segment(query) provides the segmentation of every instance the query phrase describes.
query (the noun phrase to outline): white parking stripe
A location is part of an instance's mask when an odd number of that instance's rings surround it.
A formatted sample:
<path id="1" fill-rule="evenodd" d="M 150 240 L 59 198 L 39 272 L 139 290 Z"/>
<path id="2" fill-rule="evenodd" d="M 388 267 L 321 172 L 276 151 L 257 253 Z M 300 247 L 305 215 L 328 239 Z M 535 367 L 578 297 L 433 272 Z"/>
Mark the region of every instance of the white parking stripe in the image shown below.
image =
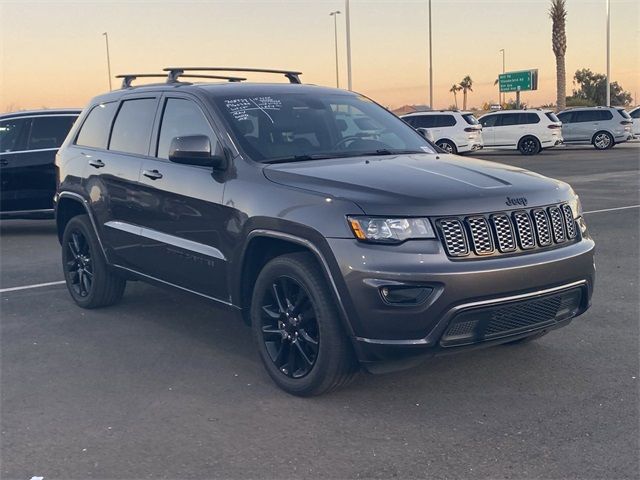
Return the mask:
<path id="1" fill-rule="evenodd" d="M 630 205 L 632 206 L 627 206 L 611 208 L 607 209 L 596 210 L 583 212 L 583 214 L 587 214 L 596 213 L 606 212 L 620 210 L 635 208 L 639 208 L 640 206 L 640 205 Z"/>
<path id="2" fill-rule="evenodd" d="M 52 282 L 37 284 L 35 284 L 23 286 L 0 289 L 0 293 L 10 292 L 15 291 L 30 289 L 43 287 L 56 285 L 60 285 L 65 283 L 65 281 L 54 281 L 56 282 Z"/>

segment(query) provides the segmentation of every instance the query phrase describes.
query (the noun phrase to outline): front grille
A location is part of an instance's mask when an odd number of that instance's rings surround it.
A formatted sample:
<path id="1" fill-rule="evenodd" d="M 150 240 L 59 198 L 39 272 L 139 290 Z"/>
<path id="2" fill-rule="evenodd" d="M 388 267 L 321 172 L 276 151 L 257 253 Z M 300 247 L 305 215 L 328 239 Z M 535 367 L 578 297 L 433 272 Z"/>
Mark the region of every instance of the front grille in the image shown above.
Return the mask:
<path id="1" fill-rule="evenodd" d="M 578 312 L 582 303 L 583 289 L 579 287 L 573 289 L 536 298 L 466 310 L 454 317 L 440 341 L 441 345 L 445 347 L 475 343 L 539 329 L 547 328 L 558 322 L 574 317 Z"/>
<path id="2" fill-rule="evenodd" d="M 501 212 L 457 218 L 453 217 L 435 220 L 448 257 L 460 257 L 489 256 L 521 252 L 558 245 L 577 238 L 578 232 L 571 208 L 567 203 L 548 207 L 508 212 Z"/>

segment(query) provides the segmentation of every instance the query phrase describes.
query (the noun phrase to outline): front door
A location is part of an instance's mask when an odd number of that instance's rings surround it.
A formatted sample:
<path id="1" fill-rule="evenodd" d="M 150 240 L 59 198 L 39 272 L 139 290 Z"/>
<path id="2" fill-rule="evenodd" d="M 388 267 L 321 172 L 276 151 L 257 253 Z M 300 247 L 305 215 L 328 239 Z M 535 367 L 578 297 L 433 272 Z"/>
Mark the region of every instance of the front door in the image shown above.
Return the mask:
<path id="1" fill-rule="evenodd" d="M 497 121 L 498 115 L 496 114 L 483 116 L 479 121 L 482 126 L 482 136 L 483 142 L 486 147 L 494 145 L 495 141 L 496 119 Z"/>
<path id="2" fill-rule="evenodd" d="M 153 277 L 225 302 L 229 302 L 229 288 L 226 280 L 228 260 L 222 247 L 222 240 L 227 216 L 231 209 L 222 205 L 224 183 L 210 167 L 179 164 L 168 161 L 169 145 L 176 136 L 205 135 L 209 137 L 213 152 L 219 139 L 201 104 L 189 96 L 172 95 L 162 99 L 162 115 L 157 127 L 156 158 L 143 160 L 141 175 L 140 204 L 143 210 L 138 222 L 142 229 L 141 233 L 147 244 L 140 257 L 142 272 Z"/>

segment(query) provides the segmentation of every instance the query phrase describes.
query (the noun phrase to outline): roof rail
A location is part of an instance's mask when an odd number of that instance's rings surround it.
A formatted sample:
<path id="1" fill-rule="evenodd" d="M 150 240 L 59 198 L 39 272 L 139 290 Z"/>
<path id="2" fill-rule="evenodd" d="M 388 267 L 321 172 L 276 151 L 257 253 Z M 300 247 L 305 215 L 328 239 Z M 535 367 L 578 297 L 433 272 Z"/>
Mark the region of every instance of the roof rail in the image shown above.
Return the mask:
<path id="1" fill-rule="evenodd" d="M 303 72 L 285 70 L 252 68 L 234 67 L 167 67 L 162 70 L 169 72 L 167 78 L 167 83 L 176 82 L 180 76 L 183 76 L 185 72 L 192 71 L 216 71 L 239 72 L 271 73 L 276 74 L 282 74 L 288 79 L 290 83 L 297 84 L 302 84 L 299 77 Z"/>
<path id="2" fill-rule="evenodd" d="M 123 79 L 121 87 L 123 89 L 132 87 L 132 82 L 138 78 L 164 78 L 168 80 L 166 81 L 172 83 L 176 81 L 171 79 L 166 73 L 161 73 L 157 74 L 125 74 L 117 75 L 116 78 L 121 78 Z M 180 75 L 184 78 L 200 78 L 215 79 L 226 80 L 230 82 L 239 82 L 247 79 L 243 77 L 228 76 L 208 75 L 201 75 L 189 74 L 187 75 Z"/>

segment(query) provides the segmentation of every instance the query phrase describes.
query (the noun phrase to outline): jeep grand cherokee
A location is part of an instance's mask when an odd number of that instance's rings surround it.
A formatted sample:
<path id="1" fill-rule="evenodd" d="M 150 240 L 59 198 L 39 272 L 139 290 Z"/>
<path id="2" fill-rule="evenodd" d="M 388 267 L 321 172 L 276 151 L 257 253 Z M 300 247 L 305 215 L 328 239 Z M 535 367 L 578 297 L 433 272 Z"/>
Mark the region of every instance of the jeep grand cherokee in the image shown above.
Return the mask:
<path id="1" fill-rule="evenodd" d="M 111 306 L 121 298 L 129 278 L 188 291 L 239 312 L 252 328 L 262 361 L 274 382 L 289 393 L 304 396 L 320 394 L 347 383 L 361 368 L 374 373 L 409 366 L 431 356 L 482 346 L 528 341 L 566 324 L 589 308 L 594 279 L 593 243 L 582 217 L 579 199 L 568 184 L 510 166 L 439 153 L 407 124 L 366 97 L 353 92 L 300 84 L 298 72 L 274 71 L 289 78 L 290 84 L 245 83 L 237 76 L 226 82 L 193 84 L 185 81 L 189 68 L 171 68 L 166 83 L 132 87 L 133 75 L 125 77 L 122 89 L 92 99 L 57 155 L 59 186 L 55 205 L 64 272 L 71 298 L 82 308 Z"/>

